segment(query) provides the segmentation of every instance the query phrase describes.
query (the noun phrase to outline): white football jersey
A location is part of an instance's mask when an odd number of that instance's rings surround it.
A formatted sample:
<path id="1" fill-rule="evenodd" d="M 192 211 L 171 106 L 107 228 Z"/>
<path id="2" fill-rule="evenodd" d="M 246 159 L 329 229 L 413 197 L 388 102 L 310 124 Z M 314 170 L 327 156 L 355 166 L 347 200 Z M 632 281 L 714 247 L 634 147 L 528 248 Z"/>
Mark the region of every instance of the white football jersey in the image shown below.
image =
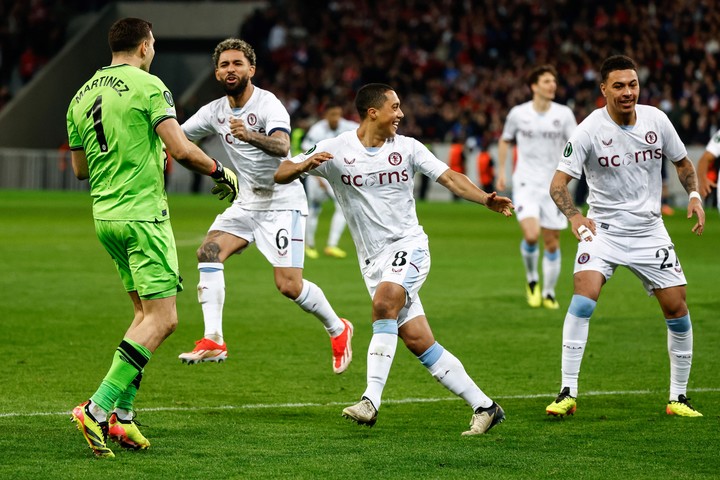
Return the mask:
<path id="1" fill-rule="evenodd" d="M 399 135 L 389 139 L 378 149 L 371 151 L 362 145 L 353 129 L 334 138 L 321 141 L 311 151 L 298 155 L 290 160 L 299 164 L 316 152 L 330 152 L 334 158 L 308 173 L 328 179 L 346 219 L 357 250 L 358 258 L 362 267 L 390 244 L 413 237 L 427 243 L 427 236 L 418 221 L 414 196 L 414 177 L 416 172 L 423 173 L 435 182 L 449 167 L 438 159 L 420 142 L 412 138 Z"/>
<path id="2" fill-rule="evenodd" d="M 551 181 L 558 164 L 557 158 L 566 142 L 577 125 L 574 114 L 569 107 L 553 102 L 548 110 L 544 112 L 537 112 L 533 107 L 532 100 L 512 108 L 507 116 L 502 135 L 502 139 L 508 142 L 514 142 L 517 146 L 517 161 L 513 174 L 513 185 L 522 186 L 526 185 L 547 188 Z"/>
<path id="3" fill-rule="evenodd" d="M 620 126 L 612 120 L 606 108 L 596 109 L 576 128 L 564 149 L 557 169 L 579 179 L 584 168 L 589 189 L 588 203 L 590 207 L 588 214 L 600 227 L 629 234 L 640 233 L 662 222 L 661 209 L 662 178 L 661 169 L 664 157 L 675 163 L 687 157 L 686 149 L 666 114 L 655 107 L 644 105 L 636 105 L 637 122 L 634 126 L 626 128 Z"/>
<path id="4" fill-rule="evenodd" d="M 307 202 L 302 184 L 299 180 L 286 185 L 275 184 L 273 177 L 275 172 L 281 162 L 287 158 L 274 156 L 251 144 L 231 136 L 229 124 L 230 117 L 241 118 L 248 129 L 268 136 L 278 129 L 290 133 L 290 120 L 288 112 L 274 94 L 254 86 L 253 94 L 246 104 L 241 108 L 232 109 L 226 96 L 204 106 L 181 126 L 185 134 L 193 142 L 211 135 L 219 135 L 222 143 L 233 165 L 238 178 L 239 188 L 238 197 L 235 202 L 250 210 L 298 210 L 307 215 Z"/>
<path id="5" fill-rule="evenodd" d="M 333 138 L 344 132 L 357 129 L 360 125 L 358 123 L 344 118 L 340 118 L 336 129 L 331 129 L 327 120 L 324 119 L 319 121 L 312 125 L 306 134 L 302 142 L 301 148 L 306 151 L 322 140 Z"/>

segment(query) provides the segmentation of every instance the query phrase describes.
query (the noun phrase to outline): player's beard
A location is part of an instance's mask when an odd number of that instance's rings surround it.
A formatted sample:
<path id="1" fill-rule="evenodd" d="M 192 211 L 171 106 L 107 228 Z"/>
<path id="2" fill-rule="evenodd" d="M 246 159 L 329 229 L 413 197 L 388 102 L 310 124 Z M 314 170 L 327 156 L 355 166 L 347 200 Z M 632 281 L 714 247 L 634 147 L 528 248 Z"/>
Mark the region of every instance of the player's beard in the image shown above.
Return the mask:
<path id="1" fill-rule="evenodd" d="M 245 91 L 249 83 L 249 79 L 248 75 L 243 77 L 239 77 L 236 85 L 232 87 L 229 87 L 226 82 L 223 82 L 223 87 L 227 95 L 232 96 L 241 96 Z"/>

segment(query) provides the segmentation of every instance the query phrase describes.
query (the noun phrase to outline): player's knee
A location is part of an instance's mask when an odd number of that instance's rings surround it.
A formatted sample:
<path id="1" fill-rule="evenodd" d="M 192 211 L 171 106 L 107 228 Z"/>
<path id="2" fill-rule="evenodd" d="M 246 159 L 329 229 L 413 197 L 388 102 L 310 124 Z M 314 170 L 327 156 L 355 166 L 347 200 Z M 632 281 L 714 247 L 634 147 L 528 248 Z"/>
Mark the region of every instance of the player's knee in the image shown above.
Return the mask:
<path id="1" fill-rule="evenodd" d="M 521 247 L 524 252 L 528 253 L 532 253 L 536 252 L 538 248 L 538 244 L 539 236 L 538 234 L 530 234 L 526 233 L 524 238 L 521 243 Z"/>
<path id="2" fill-rule="evenodd" d="M 679 299 L 671 302 L 666 302 L 662 307 L 664 315 L 666 319 L 676 319 L 682 317 L 688 316 L 688 310 L 687 305 L 683 299 Z"/>
<path id="3" fill-rule="evenodd" d="M 153 324 L 155 327 L 156 331 L 162 338 L 166 338 L 174 332 L 176 328 L 178 323 L 178 317 L 176 311 L 161 315 L 157 314 L 152 316 L 153 320 L 154 320 Z"/>
<path id="4" fill-rule="evenodd" d="M 391 298 L 381 297 L 379 299 L 377 295 L 373 300 L 373 318 L 397 319 L 400 311 L 403 305 L 395 305 Z"/>
<path id="5" fill-rule="evenodd" d="M 554 254 L 558 252 L 560 244 L 559 239 L 555 238 L 546 238 L 544 242 L 545 246 L 545 250 L 547 253 Z"/>
<path id="6" fill-rule="evenodd" d="M 176 329 L 178 324 L 178 318 L 176 314 L 167 320 L 166 325 L 166 336 L 168 336 L 173 333 Z"/>

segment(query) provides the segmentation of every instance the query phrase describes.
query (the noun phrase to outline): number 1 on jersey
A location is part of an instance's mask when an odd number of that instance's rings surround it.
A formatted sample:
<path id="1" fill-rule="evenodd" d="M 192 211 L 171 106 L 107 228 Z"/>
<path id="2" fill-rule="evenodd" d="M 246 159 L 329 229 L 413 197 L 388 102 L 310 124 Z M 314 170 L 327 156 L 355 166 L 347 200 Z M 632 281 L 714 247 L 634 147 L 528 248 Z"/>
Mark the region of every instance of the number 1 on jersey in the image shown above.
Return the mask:
<path id="1" fill-rule="evenodd" d="M 90 110 L 86 114 L 86 118 L 88 118 L 92 115 L 96 137 L 101 150 L 104 153 L 108 151 L 108 146 L 102 122 L 102 95 L 98 95 Z"/>

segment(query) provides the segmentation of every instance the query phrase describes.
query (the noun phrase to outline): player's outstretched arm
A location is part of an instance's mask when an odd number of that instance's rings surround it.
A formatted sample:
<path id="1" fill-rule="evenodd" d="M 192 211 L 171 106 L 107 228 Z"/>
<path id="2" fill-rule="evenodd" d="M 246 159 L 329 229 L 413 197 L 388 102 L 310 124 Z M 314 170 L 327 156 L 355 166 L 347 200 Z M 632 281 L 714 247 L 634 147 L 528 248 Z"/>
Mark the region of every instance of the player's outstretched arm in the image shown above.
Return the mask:
<path id="1" fill-rule="evenodd" d="M 550 194 L 558 208 L 570 221 L 572 232 L 578 240 L 592 241 L 592 236 L 596 234 L 596 229 L 595 222 L 591 219 L 585 217 L 575 205 L 568 188 L 568 185 L 572 177 L 566 173 L 560 171 L 556 171 L 550 185 Z"/>
<path id="2" fill-rule="evenodd" d="M 209 175 L 216 170 L 216 164 L 214 160 L 203 152 L 199 147 L 187 139 L 176 119 L 169 118 L 156 125 L 156 131 L 167 148 L 169 155 L 184 167 L 192 171 L 206 175 Z"/>
<path id="3" fill-rule="evenodd" d="M 326 152 L 319 152 L 307 158 L 304 162 L 296 163 L 290 160 L 282 161 L 274 175 L 275 182 L 281 184 L 286 184 L 295 180 L 307 172 L 317 167 L 323 163 L 333 158 L 331 154 Z"/>
<path id="4" fill-rule="evenodd" d="M 700 195 L 698 191 L 698 178 L 692 161 L 686 158 L 674 163 L 677 171 L 679 180 L 689 195 L 689 200 L 687 214 L 687 218 L 691 218 L 694 214 L 697 218 L 697 223 L 692 227 L 692 232 L 698 235 L 702 235 L 704 229 L 705 215 Z"/>
<path id="5" fill-rule="evenodd" d="M 511 216 L 514 207 L 510 198 L 502 196 L 498 196 L 496 192 L 488 194 L 477 186 L 465 175 L 448 169 L 436 181 L 457 196 L 470 201 L 484 205 L 489 209 L 502 214 L 507 217 Z"/>

